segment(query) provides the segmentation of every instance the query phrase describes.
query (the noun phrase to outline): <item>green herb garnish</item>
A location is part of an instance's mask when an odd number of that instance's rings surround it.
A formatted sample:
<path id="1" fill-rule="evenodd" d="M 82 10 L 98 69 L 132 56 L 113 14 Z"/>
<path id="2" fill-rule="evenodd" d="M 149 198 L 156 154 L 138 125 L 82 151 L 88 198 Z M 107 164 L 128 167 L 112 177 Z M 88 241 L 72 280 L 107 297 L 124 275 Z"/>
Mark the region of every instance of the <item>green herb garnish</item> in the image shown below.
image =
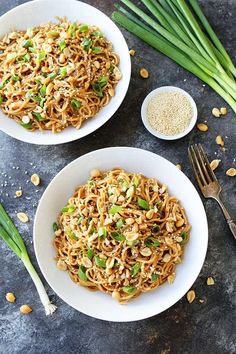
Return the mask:
<path id="1" fill-rule="evenodd" d="M 107 234 L 107 229 L 104 227 L 100 227 L 98 231 L 98 233 L 99 237 L 103 237 L 106 238 Z"/>
<path id="2" fill-rule="evenodd" d="M 125 241 L 125 236 L 124 235 L 117 232 L 111 232 L 111 235 L 115 240 L 120 241 Z"/>
<path id="3" fill-rule="evenodd" d="M 55 73 L 51 73 L 47 76 L 51 79 L 53 79 L 58 75 Z"/>
<path id="4" fill-rule="evenodd" d="M 32 112 L 32 115 L 37 119 L 35 120 L 42 121 L 45 119 L 41 116 L 41 114 L 36 112 Z"/>
<path id="5" fill-rule="evenodd" d="M 0 95 L 0 106 L 3 102 L 3 97 L 4 96 Z"/>
<path id="6" fill-rule="evenodd" d="M 106 76 L 100 76 L 96 82 L 92 84 L 93 91 L 95 92 L 97 96 L 102 97 L 103 97 L 103 90 L 106 85 L 107 85 L 109 78 Z"/>
<path id="7" fill-rule="evenodd" d="M 74 99 L 70 101 L 72 102 L 70 103 L 72 108 L 75 109 L 79 109 L 81 106 L 81 101 L 77 100 L 78 99 Z"/>
<path id="8" fill-rule="evenodd" d="M 30 123 L 22 123 L 24 122 L 20 123 L 23 128 L 28 129 L 32 129 L 32 124 Z"/>
<path id="9" fill-rule="evenodd" d="M 151 280 L 152 282 L 156 281 L 159 277 L 159 275 L 157 274 L 152 274 L 151 276 Z"/>
<path id="10" fill-rule="evenodd" d="M 138 200 L 137 203 L 140 208 L 145 210 L 149 210 L 149 203 L 145 200 L 139 197 L 138 196 Z"/>
<path id="11" fill-rule="evenodd" d="M 117 205 L 113 205 L 108 211 L 109 214 L 116 215 L 114 214 L 118 213 L 122 211 L 122 207 Z"/>
<path id="12" fill-rule="evenodd" d="M 158 233 L 160 230 L 159 226 L 155 224 L 154 224 L 151 230 L 153 233 Z"/>
<path id="13" fill-rule="evenodd" d="M 32 40 L 25 40 L 22 44 L 23 47 L 26 48 L 32 47 L 33 43 L 32 45 Z"/>
<path id="14" fill-rule="evenodd" d="M 131 274 L 133 277 L 139 273 L 141 266 L 140 268 L 140 263 L 136 263 L 132 266 L 131 270 Z"/>
<path id="15" fill-rule="evenodd" d="M 84 24 L 81 24 L 79 27 L 79 32 L 82 33 L 87 32 L 89 28 L 88 25 Z"/>
<path id="16" fill-rule="evenodd" d="M 106 259 L 103 259 L 98 256 L 95 256 L 95 262 L 98 267 L 102 268 L 106 268 Z"/>
<path id="17" fill-rule="evenodd" d="M 46 59 L 46 54 L 43 50 L 42 52 L 39 52 L 36 57 L 36 59 L 40 62 Z"/>
<path id="18" fill-rule="evenodd" d="M 20 77 L 16 75 L 13 75 L 11 78 L 12 81 L 16 82 L 20 80 Z"/>
<path id="19" fill-rule="evenodd" d="M 123 219 L 119 219 L 116 223 L 116 226 L 118 229 L 123 227 L 124 225 L 125 224 Z"/>
<path id="20" fill-rule="evenodd" d="M 101 47 L 92 47 L 92 52 L 95 54 L 100 54 L 102 51 Z"/>
<path id="21" fill-rule="evenodd" d="M 94 253 L 92 248 L 90 246 L 87 251 L 87 257 L 91 260 L 92 260 Z"/>
<path id="22" fill-rule="evenodd" d="M 92 31 L 92 36 L 99 37 L 103 37 L 102 33 L 99 31 L 94 31 L 93 33 Z"/>
<path id="23" fill-rule="evenodd" d="M 45 83 L 40 89 L 40 95 L 44 97 L 46 94 L 47 85 L 46 87 Z"/>
<path id="24" fill-rule="evenodd" d="M 69 205 L 65 206 L 64 208 L 62 208 L 61 212 L 64 213 L 73 213 L 76 209 L 77 208 L 73 205 Z"/>
<path id="25" fill-rule="evenodd" d="M 59 73 L 62 78 L 64 78 L 67 74 L 67 67 L 63 67 L 61 68 Z"/>
<path id="26" fill-rule="evenodd" d="M 59 43 L 60 50 L 62 51 L 66 48 L 66 44 L 65 39 L 62 39 Z"/>
<path id="27" fill-rule="evenodd" d="M 73 39 L 76 35 L 76 31 L 78 28 L 77 24 L 75 22 L 71 24 L 70 25 L 68 31 L 69 34 Z"/>
<path id="28" fill-rule="evenodd" d="M 85 267 L 81 265 L 79 268 L 78 273 L 79 278 L 83 281 L 87 281 L 86 270 L 86 268 Z"/>
<path id="29" fill-rule="evenodd" d="M 158 247 L 160 246 L 160 242 L 156 239 L 153 237 L 148 237 L 144 242 L 147 247 Z"/>
<path id="30" fill-rule="evenodd" d="M 54 232 L 56 232 L 58 229 L 58 225 L 55 221 L 52 226 Z"/>
<path id="31" fill-rule="evenodd" d="M 121 288 L 123 289 L 122 290 L 126 293 L 131 294 L 135 292 L 137 290 L 136 287 L 132 286 L 125 286 Z"/>
<path id="32" fill-rule="evenodd" d="M 85 51 L 88 51 L 90 48 L 92 44 L 92 43 L 91 39 L 90 39 L 86 37 L 84 37 L 81 43 L 81 45 Z"/>

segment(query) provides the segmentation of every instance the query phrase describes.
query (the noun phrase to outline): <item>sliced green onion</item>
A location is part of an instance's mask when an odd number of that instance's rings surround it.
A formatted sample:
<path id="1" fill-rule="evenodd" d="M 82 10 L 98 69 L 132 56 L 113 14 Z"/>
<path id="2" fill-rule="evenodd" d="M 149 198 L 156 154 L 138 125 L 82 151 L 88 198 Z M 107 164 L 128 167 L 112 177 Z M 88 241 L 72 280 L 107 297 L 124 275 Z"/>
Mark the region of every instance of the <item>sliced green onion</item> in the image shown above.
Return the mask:
<path id="1" fill-rule="evenodd" d="M 63 79 L 67 74 L 67 67 L 62 67 L 59 72 L 60 75 Z"/>
<path id="2" fill-rule="evenodd" d="M 158 247 L 160 246 L 160 242 L 156 239 L 153 237 L 148 237 L 144 242 L 147 247 Z"/>
<path id="3" fill-rule="evenodd" d="M 44 104 L 46 100 L 47 99 L 43 98 L 40 100 L 40 107 L 43 108 L 44 106 Z"/>
<path id="4" fill-rule="evenodd" d="M 140 241 L 139 240 L 135 240 L 133 241 L 126 241 L 127 245 L 131 247 L 136 246 L 138 244 L 139 244 Z"/>
<path id="5" fill-rule="evenodd" d="M 109 78 L 106 76 L 100 76 L 96 82 L 92 84 L 93 91 L 95 92 L 98 97 L 103 97 L 103 90 L 106 85 L 107 85 Z"/>
<path id="6" fill-rule="evenodd" d="M 72 108 L 75 109 L 79 109 L 81 106 L 81 101 L 77 100 L 78 99 L 74 99 L 70 101 L 72 102 L 70 103 Z"/>
<path id="7" fill-rule="evenodd" d="M 62 51 L 66 48 L 66 44 L 65 39 L 62 39 L 59 43 L 60 50 Z"/>
<path id="8" fill-rule="evenodd" d="M 79 278 L 83 281 L 87 281 L 86 270 L 86 268 L 85 267 L 81 265 L 79 268 L 78 273 Z"/>
<path id="9" fill-rule="evenodd" d="M 84 218 L 83 216 L 82 216 L 78 219 L 77 224 L 80 224 L 81 222 Z"/>
<path id="10" fill-rule="evenodd" d="M 26 34 L 29 36 L 27 37 L 32 37 L 33 35 L 33 29 L 32 28 L 28 28 L 26 32 Z"/>
<path id="11" fill-rule="evenodd" d="M 35 54 L 37 52 L 35 48 L 31 47 L 27 48 L 29 49 L 29 51 Z"/>
<path id="12" fill-rule="evenodd" d="M 122 189 L 122 192 L 126 192 L 128 188 L 129 185 L 128 185 L 127 181 L 123 181 L 121 185 Z"/>
<path id="13" fill-rule="evenodd" d="M 28 129 L 32 129 L 32 124 L 30 123 L 24 123 L 22 122 L 20 123 L 23 128 Z"/>
<path id="14" fill-rule="evenodd" d="M 90 237 L 93 233 L 95 233 L 96 230 L 94 226 L 92 224 L 92 227 L 90 229 L 89 233 L 88 233 Z"/>
<path id="15" fill-rule="evenodd" d="M 160 231 L 160 227 L 158 225 L 154 224 L 151 230 L 153 233 L 158 233 Z"/>
<path id="16" fill-rule="evenodd" d="M 22 44 L 23 47 L 26 48 L 32 47 L 32 40 L 25 40 Z"/>
<path id="17" fill-rule="evenodd" d="M 122 207 L 117 205 L 113 205 L 108 211 L 109 214 L 116 215 L 114 214 L 118 213 L 122 211 Z"/>
<path id="18" fill-rule="evenodd" d="M 79 32 L 82 33 L 87 32 L 89 28 L 88 25 L 84 24 L 81 24 L 79 27 Z"/>
<path id="19" fill-rule="evenodd" d="M 180 234 L 180 238 L 181 236 L 183 240 L 182 239 L 181 244 L 186 244 L 188 242 L 189 236 L 187 232 L 183 232 Z"/>
<path id="20" fill-rule="evenodd" d="M 53 231 L 56 232 L 59 228 L 57 223 L 55 221 L 52 226 L 53 227 Z"/>
<path id="21" fill-rule="evenodd" d="M 73 205 L 67 205 L 69 206 L 64 206 L 66 207 L 62 208 L 61 212 L 64 213 L 73 213 L 76 209 L 77 208 Z"/>
<path id="22" fill-rule="evenodd" d="M 4 96 L 0 95 L 0 106 L 3 102 L 3 97 Z"/>
<path id="23" fill-rule="evenodd" d="M 43 50 L 42 52 L 39 52 L 36 57 L 36 59 L 40 62 L 45 60 L 46 58 L 46 54 Z"/>
<path id="24" fill-rule="evenodd" d="M 137 203 L 139 207 L 145 210 L 149 210 L 149 203 L 145 200 L 139 197 L 138 196 L 138 200 Z"/>
<path id="25" fill-rule="evenodd" d="M 49 36 L 50 37 L 57 38 L 59 36 L 59 32 L 52 30 L 47 33 Z"/>
<path id="26" fill-rule="evenodd" d="M 131 273 L 132 277 L 136 276 L 139 272 L 141 268 L 140 263 L 136 263 L 132 266 L 131 271 Z"/>
<path id="27" fill-rule="evenodd" d="M 73 38 L 75 38 L 76 34 L 76 31 L 78 28 L 77 24 L 74 22 L 75 23 L 71 23 L 68 30 L 69 35 Z"/>
<path id="28" fill-rule="evenodd" d="M 94 31 L 93 33 L 92 31 L 92 36 L 99 37 L 97 38 L 102 37 L 103 37 L 102 33 L 99 31 Z"/>
<path id="29" fill-rule="evenodd" d="M 37 79 L 36 78 L 35 83 L 38 85 L 42 85 L 41 81 Z"/>
<path id="30" fill-rule="evenodd" d="M 111 232 L 111 235 L 115 240 L 120 241 L 125 241 L 125 236 L 124 235 L 117 232 Z"/>
<path id="31" fill-rule="evenodd" d="M 47 85 L 46 87 L 45 83 L 40 89 L 40 95 L 44 97 L 46 94 Z"/>
<path id="32" fill-rule="evenodd" d="M 85 51 L 88 51 L 90 48 L 92 44 L 92 42 L 90 38 L 84 37 L 81 43 L 81 45 Z"/>
<path id="33" fill-rule="evenodd" d="M 55 73 L 51 73 L 47 76 L 51 79 L 53 79 L 58 75 Z"/>
<path id="34" fill-rule="evenodd" d="M 98 233 L 99 237 L 103 237 L 106 238 L 107 234 L 107 229 L 104 227 L 100 227 L 98 231 Z"/>
<path id="35" fill-rule="evenodd" d="M 95 54 L 100 54 L 102 51 L 101 47 L 92 47 L 92 52 Z"/>
<path id="36" fill-rule="evenodd" d="M 95 262 L 98 267 L 102 268 L 106 268 L 106 259 L 103 259 L 98 256 L 93 257 L 95 258 Z"/>
<path id="37" fill-rule="evenodd" d="M 136 188 L 139 184 L 139 179 L 137 175 L 134 175 L 133 178 L 133 183 Z"/>
<path id="38" fill-rule="evenodd" d="M 56 310 L 56 306 L 52 305 L 50 301 L 43 285 L 39 277 L 32 264 L 27 251 L 26 247 L 22 238 L 12 221 L 8 215 L 5 211 L 2 205 L 0 203 L 0 236 L 10 248 L 21 260 L 26 268 L 32 279 L 35 285 L 42 303 L 45 309 L 46 315 L 52 314 Z"/>
<path id="39" fill-rule="evenodd" d="M 90 246 L 87 251 L 87 257 L 91 260 L 92 260 L 94 253 L 92 248 Z"/>
<path id="40" fill-rule="evenodd" d="M 152 282 L 156 281 L 159 277 L 159 275 L 154 273 L 151 275 L 151 280 Z"/>
<path id="41" fill-rule="evenodd" d="M 77 240 L 77 238 L 75 234 L 72 230 L 68 230 L 70 231 L 67 231 L 67 235 L 70 239 L 75 240 Z"/>
<path id="42" fill-rule="evenodd" d="M 19 76 L 15 75 L 14 74 L 11 78 L 12 81 L 16 82 L 20 80 Z"/>
<path id="43" fill-rule="evenodd" d="M 137 287 L 131 286 L 126 286 L 122 287 L 122 289 L 125 293 L 130 294 L 134 293 L 137 289 L 135 288 Z"/>
<path id="44" fill-rule="evenodd" d="M 118 229 L 123 227 L 124 225 L 125 224 L 123 219 L 119 219 L 116 223 L 116 226 Z"/>
<path id="45" fill-rule="evenodd" d="M 36 112 L 32 112 L 32 115 L 37 119 L 35 120 L 42 121 L 45 119 L 41 116 L 41 114 Z"/>

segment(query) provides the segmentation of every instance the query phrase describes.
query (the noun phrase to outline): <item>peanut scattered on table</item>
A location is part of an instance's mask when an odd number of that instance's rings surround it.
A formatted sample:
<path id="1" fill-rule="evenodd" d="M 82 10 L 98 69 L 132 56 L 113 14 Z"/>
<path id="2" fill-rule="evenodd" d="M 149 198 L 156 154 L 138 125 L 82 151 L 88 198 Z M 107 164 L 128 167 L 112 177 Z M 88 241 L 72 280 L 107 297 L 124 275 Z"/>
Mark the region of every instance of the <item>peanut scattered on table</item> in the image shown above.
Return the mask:
<path id="1" fill-rule="evenodd" d="M 210 164 L 210 166 L 213 172 L 217 167 L 218 167 L 220 162 L 222 161 L 218 159 L 214 159 L 216 160 L 212 160 Z"/>
<path id="2" fill-rule="evenodd" d="M 204 132 L 208 131 L 208 129 L 209 129 L 207 124 L 203 123 L 201 123 L 197 124 L 197 126 L 198 130 Z"/>
<path id="3" fill-rule="evenodd" d="M 192 303 L 195 299 L 196 295 L 194 290 L 190 290 L 187 294 L 187 299 L 189 303 Z"/>
<path id="4" fill-rule="evenodd" d="M 17 212 L 17 217 L 21 222 L 26 223 L 29 221 L 28 215 L 26 213 L 20 212 L 18 214 Z"/>
<path id="5" fill-rule="evenodd" d="M 143 68 L 141 68 L 139 72 L 141 77 L 145 79 L 147 79 L 149 77 L 149 73 L 147 69 Z"/>
<path id="6" fill-rule="evenodd" d="M 31 182 L 36 186 L 38 186 L 40 183 L 40 178 L 37 174 L 33 174 L 31 177 Z"/>
<path id="7" fill-rule="evenodd" d="M 226 175 L 232 177 L 236 176 L 236 169 L 235 168 L 231 168 L 226 171 Z"/>
<path id="8" fill-rule="evenodd" d="M 23 314 L 28 314 L 32 312 L 32 309 L 29 305 L 25 304 L 20 307 L 20 312 Z"/>
<path id="9" fill-rule="evenodd" d="M 15 302 L 16 298 L 14 294 L 15 293 L 10 292 L 5 295 L 7 296 L 5 296 L 7 301 L 12 303 Z"/>

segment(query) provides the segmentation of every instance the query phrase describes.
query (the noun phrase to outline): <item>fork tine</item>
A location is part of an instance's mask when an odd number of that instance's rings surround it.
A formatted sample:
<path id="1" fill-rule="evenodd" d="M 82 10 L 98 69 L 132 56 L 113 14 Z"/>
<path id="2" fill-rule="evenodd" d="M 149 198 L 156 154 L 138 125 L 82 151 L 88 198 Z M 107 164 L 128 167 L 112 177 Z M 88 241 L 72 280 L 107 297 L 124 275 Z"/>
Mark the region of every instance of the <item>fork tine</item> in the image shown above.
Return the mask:
<path id="1" fill-rule="evenodd" d="M 199 144 L 199 148 L 201 152 L 204 159 L 206 168 L 207 168 L 209 173 L 211 176 L 213 180 L 213 181 L 218 182 L 218 181 L 213 171 L 210 166 L 210 164 L 206 154 L 201 144 Z"/>
<path id="2" fill-rule="evenodd" d="M 195 175 L 195 176 L 200 187 L 201 188 L 203 187 L 202 183 L 197 172 L 197 169 L 195 165 L 195 162 L 194 162 L 192 154 L 191 149 L 192 146 L 188 148 L 188 153 L 191 164 L 192 164 Z"/>
<path id="3" fill-rule="evenodd" d="M 203 155 L 202 154 L 202 150 L 200 150 L 200 144 L 198 144 L 195 146 L 196 154 L 198 155 L 198 159 L 203 171 L 205 177 L 208 182 L 209 183 L 213 182 L 212 181 L 211 175 L 210 175 L 208 170 L 206 166 L 206 162 Z"/>
<path id="4" fill-rule="evenodd" d="M 197 171 L 201 178 L 203 186 L 208 184 L 208 182 L 207 182 L 202 170 L 201 166 L 199 162 L 199 160 L 195 151 L 195 146 L 192 145 L 190 148 L 191 148 L 191 151 L 193 159 L 195 162 L 197 169 Z"/>

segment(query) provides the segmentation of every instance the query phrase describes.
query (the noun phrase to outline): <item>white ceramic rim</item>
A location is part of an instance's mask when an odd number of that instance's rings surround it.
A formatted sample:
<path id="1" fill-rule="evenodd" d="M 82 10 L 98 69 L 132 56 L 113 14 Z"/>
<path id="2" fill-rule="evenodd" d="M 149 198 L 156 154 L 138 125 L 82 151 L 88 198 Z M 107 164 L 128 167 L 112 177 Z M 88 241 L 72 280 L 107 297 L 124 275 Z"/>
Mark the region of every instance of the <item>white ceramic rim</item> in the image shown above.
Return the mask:
<path id="1" fill-rule="evenodd" d="M 54 134 L 50 131 L 38 132 L 40 131 L 29 132 L 21 127 L 12 119 L 8 117 L 0 111 L 0 130 L 12 137 L 18 140 L 33 144 L 44 145 L 55 145 L 77 140 L 82 138 L 92 133 L 98 129 L 112 117 L 121 105 L 126 95 L 129 86 L 131 74 L 131 61 L 127 44 L 125 39 L 119 28 L 116 25 L 109 17 L 95 7 L 80 1 L 72 0 L 33 0 L 15 7 L 4 14 L 0 18 L 0 36 L 5 34 L 13 28 L 25 28 L 38 25 L 45 22 L 55 20 L 55 15 L 62 15 L 56 12 L 64 6 L 68 11 L 65 15 L 71 20 L 77 20 L 83 21 L 81 12 L 89 15 L 84 15 L 86 19 L 92 12 L 93 14 L 92 23 L 85 20 L 88 24 L 98 25 L 107 38 L 113 43 L 115 52 L 120 56 L 120 67 L 122 74 L 122 78 L 118 83 L 116 89 L 116 94 L 111 100 L 108 105 L 102 108 L 95 117 L 91 118 L 82 125 L 81 129 L 77 130 L 75 128 L 69 127 L 58 134 Z M 37 9 L 42 5 L 47 11 L 47 15 L 41 10 L 43 14 L 39 16 L 37 21 Z M 69 9 L 73 6 L 78 7 L 78 15 L 74 15 Z M 100 24 L 104 22 L 108 26 L 104 29 Z M 9 119 L 9 123 L 2 123 L 5 118 Z M 24 19 L 22 19 L 24 13 L 29 14 Z M 28 22 L 33 23 L 27 27 Z M 39 19 L 47 17 L 47 20 Z M 97 22 L 93 19 L 97 17 Z M 20 24 L 18 27 L 17 20 Z M 34 12 L 34 16 L 30 15 Z M 116 37 L 116 42 L 113 41 Z M 96 11 L 96 17 L 94 14 Z"/>
<path id="2" fill-rule="evenodd" d="M 195 188 L 189 179 L 169 161 L 160 156 L 148 151 L 135 148 L 123 147 L 114 147 L 94 151 L 84 155 L 75 160 L 62 169 L 53 179 L 45 191 L 40 201 L 36 212 L 34 224 L 34 247 L 37 260 L 42 273 L 51 287 L 57 294 L 61 298 L 69 305 L 89 316 L 104 320 L 118 322 L 127 322 L 141 320 L 158 314 L 168 309 L 183 297 L 195 281 L 200 272 L 205 259 L 208 241 L 208 230 L 206 214 L 201 200 Z M 167 293 L 172 298 L 167 300 L 167 305 L 159 309 L 157 304 L 150 309 L 150 308 L 143 310 L 143 308 L 139 314 L 140 304 L 137 309 L 137 303 L 133 302 L 146 297 L 145 304 L 154 298 L 151 296 L 156 296 L 160 291 L 164 290 L 164 286 L 169 286 L 165 284 L 160 287 L 160 288 L 146 294 L 142 295 L 136 299 L 131 301 L 130 306 L 136 306 L 135 309 L 131 309 L 132 315 L 126 314 L 127 308 L 123 311 L 124 305 L 122 305 L 122 310 L 114 309 L 115 316 L 112 311 L 113 307 L 108 309 L 108 313 L 103 313 L 107 311 L 100 308 L 94 313 L 86 302 L 86 306 L 76 303 L 73 295 L 73 301 L 68 301 L 68 295 L 66 292 L 68 289 L 63 288 L 62 292 L 57 289 L 58 283 L 54 280 L 61 276 L 58 270 L 53 270 L 55 276 L 50 275 L 51 279 L 49 279 L 48 272 L 48 267 L 47 260 L 45 260 L 45 247 L 40 250 L 40 232 L 42 233 L 41 228 L 40 219 L 45 221 L 45 206 L 47 209 L 47 194 L 60 193 L 55 186 L 60 184 L 63 180 L 62 176 L 65 175 L 66 179 L 70 176 L 74 166 L 77 172 L 79 170 L 78 165 L 82 163 L 89 163 L 91 166 L 91 160 L 94 167 L 100 167 L 104 165 L 105 158 L 109 158 L 110 154 L 117 156 L 119 159 L 122 154 L 124 162 L 128 155 L 134 156 L 135 160 L 138 159 L 139 163 L 136 169 L 142 173 L 142 163 L 144 164 L 149 159 L 153 160 L 148 169 L 152 170 L 153 163 L 158 163 L 165 169 L 170 169 L 172 174 L 181 182 L 180 189 L 183 184 L 183 190 L 181 193 L 185 194 L 187 199 L 191 198 L 190 204 L 195 202 L 195 206 L 198 205 L 198 210 L 197 217 L 201 218 L 195 221 L 195 227 L 197 226 L 196 234 L 192 245 L 188 244 L 185 252 L 188 253 L 188 246 L 191 250 L 191 256 L 195 256 L 187 261 L 186 256 L 183 263 L 177 266 L 182 267 L 185 276 L 181 275 L 181 280 L 183 276 L 184 282 L 179 289 L 177 282 L 176 281 L 180 273 L 180 268 L 177 271 L 177 278 L 172 287 Z M 93 302 L 97 303 L 99 299 L 94 294 Z M 86 288 L 82 294 L 87 298 L 85 294 L 90 293 Z M 104 300 L 107 308 L 108 297 L 106 300 L 102 299 L 102 305 L 104 305 Z M 62 278 L 66 280 L 65 276 L 69 278 L 69 274 L 65 274 Z M 189 274 L 189 267 L 193 267 L 191 274 Z M 109 296 L 104 294 L 100 293 L 99 296 Z M 109 164 L 110 168 L 115 166 L 113 164 Z M 63 205 L 58 205 L 58 211 L 62 206 Z M 82 182 L 78 179 L 77 185 Z M 195 218 L 195 209 L 190 213 L 194 213 Z M 123 167 L 128 169 L 128 165 Z M 143 307 L 143 302 L 141 302 L 141 307 Z M 72 189 L 76 188 L 73 184 Z M 42 264 L 46 261 L 46 265 Z M 177 287 L 175 291 L 175 283 Z M 82 310 L 80 306 L 84 306 Z M 51 235 L 48 239 L 51 240 Z M 68 280 L 74 284 L 70 279 Z M 68 282 L 67 286 L 71 284 Z M 52 221 L 50 217 L 50 223 Z M 151 297 L 149 299 L 149 293 Z M 163 305 L 159 305 L 160 308 Z M 97 294 L 98 292 L 92 293 Z M 76 287 L 79 286 L 75 284 Z M 120 313 L 121 310 L 122 316 Z"/>
<path id="3" fill-rule="evenodd" d="M 172 86 L 163 86 L 158 88 L 157 88 L 150 92 L 146 97 L 143 102 L 141 109 L 141 115 L 143 123 L 147 130 L 153 135 L 158 138 L 165 140 L 176 140 L 181 138 L 187 135 L 194 127 L 196 123 L 198 114 L 197 109 L 196 103 L 195 102 L 190 94 L 184 90 L 178 87 Z M 176 91 L 180 92 L 189 99 L 190 102 L 193 110 L 193 115 L 190 123 L 186 130 L 181 133 L 171 136 L 160 133 L 152 127 L 147 118 L 147 107 L 151 99 L 158 94 L 164 92 L 174 92 L 172 91 Z"/>

